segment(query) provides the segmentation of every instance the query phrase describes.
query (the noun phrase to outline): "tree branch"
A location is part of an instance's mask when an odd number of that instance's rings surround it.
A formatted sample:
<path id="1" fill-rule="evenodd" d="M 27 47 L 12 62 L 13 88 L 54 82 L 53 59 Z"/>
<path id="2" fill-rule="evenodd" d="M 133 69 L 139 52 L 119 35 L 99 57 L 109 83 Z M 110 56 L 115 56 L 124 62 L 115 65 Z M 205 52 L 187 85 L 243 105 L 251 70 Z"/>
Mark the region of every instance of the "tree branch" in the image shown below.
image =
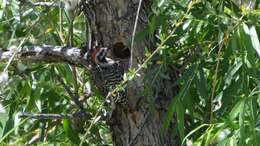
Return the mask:
<path id="1" fill-rule="evenodd" d="M 22 112 L 24 113 L 20 113 L 18 117 L 21 118 L 25 118 L 29 117 L 35 119 L 72 119 L 73 115 L 72 117 L 72 114 L 62 115 L 64 114 L 47 114 L 43 113 L 39 114 L 31 113 Z"/>
<path id="2" fill-rule="evenodd" d="M 32 2 L 31 5 L 37 7 L 35 6 L 49 7 L 57 7 L 60 8 L 58 7 L 64 8 L 64 4 L 60 2 Z"/>
<path id="3" fill-rule="evenodd" d="M 58 8 L 64 8 L 65 6 L 64 2 L 43 2 L 45 1 L 39 2 L 33 2 L 26 0 L 19 0 L 21 5 L 27 5 L 35 7 L 43 7 Z"/>
<path id="4" fill-rule="evenodd" d="M 30 46 L 22 48 L 20 52 L 19 51 L 15 57 L 14 61 L 20 61 L 26 63 L 36 63 L 40 62 L 53 63 L 68 63 L 72 65 L 75 65 L 79 67 L 84 67 L 88 70 L 92 69 L 91 68 L 91 63 L 83 58 L 83 53 L 81 49 L 75 47 L 59 46 L 44 45 L 42 46 Z M 2 50 L 0 47 L 0 62 L 5 62 L 12 56 L 15 51 L 13 50 L 17 48 L 8 49 L 11 51 L 1 51 Z"/>
<path id="5" fill-rule="evenodd" d="M 28 117 L 34 119 L 68 119 L 73 120 L 71 119 L 79 117 L 83 119 L 86 118 L 88 119 L 92 117 L 91 116 L 89 113 L 85 112 L 79 112 L 72 114 L 58 114 L 42 113 L 31 113 L 23 112 L 18 115 L 19 118 L 26 118 Z"/>

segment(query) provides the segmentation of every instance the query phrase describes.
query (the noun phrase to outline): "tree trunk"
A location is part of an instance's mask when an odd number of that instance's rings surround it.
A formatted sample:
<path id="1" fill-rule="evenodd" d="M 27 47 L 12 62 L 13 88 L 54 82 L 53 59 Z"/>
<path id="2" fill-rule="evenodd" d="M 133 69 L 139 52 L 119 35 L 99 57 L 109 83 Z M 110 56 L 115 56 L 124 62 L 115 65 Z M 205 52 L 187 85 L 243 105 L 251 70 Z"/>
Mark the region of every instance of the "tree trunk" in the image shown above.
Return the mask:
<path id="1" fill-rule="evenodd" d="M 172 134 L 172 130 L 175 125 L 175 119 L 174 116 L 169 129 L 162 134 L 162 124 L 167 108 L 169 102 L 176 92 L 176 88 L 171 85 L 175 78 L 173 73 L 170 80 L 162 80 L 160 86 L 153 90 L 152 97 L 153 102 L 149 102 L 148 97 L 140 96 L 140 93 L 145 90 L 146 85 L 144 77 L 152 71 L 151 69 L 140 70 L 138 77 L 137 75 L 133 81 L 127 83 L 128 102 L 128 106 L 117 106 L 113 112 L 111 120 L 107 123 L 110 125 L 112 133 L 114 145 L 122 146 L 133 145 L 139 146 L 150 145 L 154 145 L 158 146 L 165 145 L 178 145 L 177 139 Z M 92 41 L 97 41 L 99 46 L 104 46 L 110 48 L 109 57 L 120 61 L 124 66 L 125 73 L 128 71 L 129 61 L 129 51 L 131 48 L 131 40 L 135 22 L 139 1 L 140 0 L 91 0 L 84 8 L 85 15 L 86 15 L 90 24 L 92 39 Z M 143 40 L 136 42 L 133 48 L 133 58 L 132 67 L 136 68 L 142 63 L 145 58 L 144 53 L 145 47 L 152 51 L 155 49 L 154 42 L 154 37 L 147 37 Z M 151 0 L 143 0 L 141 7 L 136 30 L 137 33 L 142 31 L 148 24 L 149 18 L 152 14 L 151 7 Z M 148 67 L 157 69 L 158 65 L 154 64 Z"/>

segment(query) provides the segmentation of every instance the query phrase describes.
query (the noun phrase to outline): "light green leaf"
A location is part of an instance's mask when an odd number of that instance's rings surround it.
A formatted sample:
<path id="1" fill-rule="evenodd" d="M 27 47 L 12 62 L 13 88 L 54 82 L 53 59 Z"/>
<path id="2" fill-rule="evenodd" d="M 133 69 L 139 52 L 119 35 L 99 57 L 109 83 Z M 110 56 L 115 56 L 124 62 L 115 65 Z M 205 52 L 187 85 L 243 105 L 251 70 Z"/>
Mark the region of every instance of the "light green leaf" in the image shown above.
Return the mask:
<path id="1" fill-rule="evenodd" d="M 0 11 L 0 18 L 1 20 L 4 13 L 3 12 L 5 11 L 1 10 Z"/>
<path id="2" fill-rule="evenodd" d="M 241 107 L 242 100 L 236 103 L 236 104 L 232 109 L 229 115 L 230 120 L 231 120 L 235 119 L 238 115 L 240 111 Z"/>
<path id="3" fill-rule="evenodd" d="M 73 143 L 78 145 L 80 141 L 80 139 L 78 135 L 74 129 L 72 129 L 71 124 L 71 122 L 69 120 L 65 119 L 63 121 L 63 127 L 65 132 L 67 136 Z"/>
<path id="4" fill-rule="evenodd" d="M 250 35 L 252 43 L 252 44 L 254 48 L 257 52 L 260 58 L 260 45 L 258 36 L 256 31 L 255 26 L 251 26 L 249 29 L 250 31 Z"/>
<path id="5" fill-rule="evenodd" d="M 224 90 L 229 86 L 230 86 L 232 79 L 233 81 L 234 76 L 241 67 L 242 65 L 242 60 L 240 59 L 238 59 L 236 63 L 233 65 L 231 70 L 229 71 L 227 76 L 225 80 Z"/>
<path id="6" fill-rule="evenodd" d="M 250 36 L 253 48 L 254 48 L 259 56 L 260 58 L 260 45 L 257 33 L 255 27 L 255 26 L 248 27 L 244 22 L 243 26 L 245 33 L 249 35 Z"/>
<path id="7" fill-rule="evenodd" d="M 240 105 L 239 118 L 239 124 L 240 128 L 239 126 L 240 136 L 240 140 L 239 144 L 240 146 L 244 146 L 245 144 L 246 137 L 245 126 L 245 122 L 244 124 L 245 120 L 245 101 L 243 100 Z"/>

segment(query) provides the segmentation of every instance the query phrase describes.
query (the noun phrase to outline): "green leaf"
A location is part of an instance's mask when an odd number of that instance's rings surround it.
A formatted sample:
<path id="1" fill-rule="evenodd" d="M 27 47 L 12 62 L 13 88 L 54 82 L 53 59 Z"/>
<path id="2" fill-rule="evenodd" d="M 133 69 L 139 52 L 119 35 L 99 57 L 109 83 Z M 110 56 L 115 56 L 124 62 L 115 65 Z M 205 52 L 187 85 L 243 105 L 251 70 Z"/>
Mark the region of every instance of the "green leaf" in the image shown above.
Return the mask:
<path id="1" fill-rule="evenodd" d="M 4 12 L 1 8 L 0 11 L 0 19 L 2 19 Z"/>
<path id="2" fill-rule="evenodd" d="M 194 80 L 196 85 L 197 91 L 198 91 L 200 96 L 207 102 L 205 103 L 209 103 L 207 101 L 208 95 L 207 82 L 205 78 L 205 74 L 202 68 L 200 66 L 199 68 L 199 74 L 195 76 Z"/>
<path id="3" fill-rule="evenodd" d="M 249 35 L 251 39 L 251 42 L 253 47 L 256 51 L 259 57 L 260 57 L 260 45 L 257 33 L 255 27 L 256 26 L 251 26 L 249 27 L 245 24 L 243 24 L 243 26 L 245 33 Z"/>
<path id="4" fill-rule="evenodd" d="M 250 30 L 248 26 L 244 23 L 243 24 L 242 28 L 240 28 L 240 39 L 239 41 L 241 48 L 245 50 L 246 54 L 242 53 L 240 54 L 246 57 L 245 63 L 248 64 L 247 59 L 250 63 L 249 67 L 250 66 L 255 67 L 256 54 L 255 56 L 255 50 L 253 46 L 252 41 L 250 34 Z"/>
<path id="5" fill-rule="evenodd" d="M 229 146 L 231 142 L 232 139 L 230 138 L 228 138 L 222 141 L 219 141 L 221 142 L 216 145 L 218 146 Z"/>
<path id="6" fill-rule="evenodd" d="M 242 61 L 239 57 L 237 61 L 233 66 L 232 66 L 230 71 L 228 73 L 225 79 L 225 84 L 223 88 L 224 90 L 229 86 L 230 86 L 231 83 L 234 78 L 235 75 L 240 68 L 241 68 L 242 64 Z"/>
<path id="7" fill-rule="evenodd" d="M 234 107 L 232 109 L 229 115 L 229 117 L 231 121 L 235 119 L 237 117 L 241 110 L 242 102 L 244 100 L 239 100 L 241 101 L 238 101 Z"/>
<path id="8" fill-rule="evenodd" d="M 166 131 L 169 127 L 170 123 L 173 118 L 174 111 L 176 110 L 176 103 L 177 97 L 174 97 L 171 101 L 169 105 L 169 108 L 164 118 L 163 123 L 163 124 L 161 132 L 163 133 L 167 132 Z"/>
<path id="9" fill-rule="evenodd" d="M 181 140 L 185 139 L 184 138 L 184 106 L 180 100 L 179 97 L 176 101 L 176 105 L 177 121 L 177 125 Z"/>
<path id="10" fill-rule="evenodd" d="M 4 127 L 3 134 L 4 135 L 5 135 L 14 128 L 14 118 L 13 117 L 9 117 L 9 118 L 6 123 Z"/>
<path id="11" fill-rule="evenodd" d="M 15 125 L 16 126 L 11 129 L 1 137 L 0 142 L 1 145 L 5 139 L 11 134 L 16 130 L 14 129 L 16 129 L 23 124 L 29 119 L 28 118 L 24 119 L 23 121 L 21 121 Z"/>
<path id="12" fill-rule="evenodd" d="M 252 140 L 254 145 L 257 145 L 257 141 L 258 141 L 256 134 L 256 129 L 255 129 L 257 125 L 256 126 L 257 120 L 256 122 L 257 112 L 257 102 L 256 98 L 250 98 L 248 102 L 250 107 L 250 115 L 249 120 L 250 118 L 250 123 L 249 127 L 250 125 L 250 129 L 252 132 Z"/>
<path id="13" fill-rule="evenodd" d="M 245 123 L 244 125 L 245 119 L 245 102 L 243 99 L 240 105 L 239 118 L 239 124 L 240 128 L 239 126 L 240 137 L 239 146 L 245 146 L 246 135 L 245 130 Z"/>
<path id="14" fill-rule="evenodd" d="M 183 77 L 186 78 L 188 78 L 188 81 L 187 79 L 179 94 L 171 100 L 171 102 L 169 106 L 169 108 L 163 121 L 163 126 L 162 131 L 164 132 L 169 128 L 170 122 L 172 119 L 174 112 L 176 109 L 176 105 L 177 101 L 176 100 L 184 101 L 183 100 L 183 98 L 188 94 L 191 84 L 193 81 L 195 75 L 195 71 L 193 71 L 197 68 L 191 67 L 192 70 L 190 70 L 185 74 L 187 77 Z M 182 116 L 181 112 L 185 110 L 184 109 L 183 106 L 181 107 L 177 107 L 180 109 L 178 109 L 180 113 L 180 117 Z M 191 71 L 192 75 L 190 76 L 187 76 L 188 75 L 189 75 L 190 71 Z M 180 131 L 183 132 L 181 128 L 180 127 Z M 181 109 L 182 107 L 183 109 Z"/>
<path id="15" fill-rule="evenodd" d="M 75 132 L 73 128 L 71 126 L 71 122 L 69 120 L 65 119 L 63 121 L 63 127 L 65 132 L 67 136 L 70 140 L 72 142 L 77 145 L 79 145 L 80 141 L 80 139 L 77 132 Z"/>

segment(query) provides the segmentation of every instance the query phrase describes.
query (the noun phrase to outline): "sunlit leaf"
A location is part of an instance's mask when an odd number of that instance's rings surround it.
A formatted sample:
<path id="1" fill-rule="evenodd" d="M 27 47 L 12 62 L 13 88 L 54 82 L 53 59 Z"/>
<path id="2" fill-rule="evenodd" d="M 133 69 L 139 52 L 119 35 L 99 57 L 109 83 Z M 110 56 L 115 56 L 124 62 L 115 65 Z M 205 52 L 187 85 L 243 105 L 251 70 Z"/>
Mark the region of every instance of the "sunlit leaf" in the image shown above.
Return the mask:
<path id="1" fill-rule="evenodd" d="M 229 115 L 231 116 L 229 116 L 230 120 L 232 120 L 236 118 L 237 118 L 237 117 L 239 114 L 241 110 L 242 102 L 242 100 L 236 103 L 236 104 L 231 111 Z"/>
<path id="2" fill-rule="evenodd" d="M 256 30 L 254 26 L 251 26 L 249 29 L 249 34 L 251 38 L 252 44 L 257 53 L 258 53 L 258 54 L 260 58 L 260 44 L 258 36 Z"/>

